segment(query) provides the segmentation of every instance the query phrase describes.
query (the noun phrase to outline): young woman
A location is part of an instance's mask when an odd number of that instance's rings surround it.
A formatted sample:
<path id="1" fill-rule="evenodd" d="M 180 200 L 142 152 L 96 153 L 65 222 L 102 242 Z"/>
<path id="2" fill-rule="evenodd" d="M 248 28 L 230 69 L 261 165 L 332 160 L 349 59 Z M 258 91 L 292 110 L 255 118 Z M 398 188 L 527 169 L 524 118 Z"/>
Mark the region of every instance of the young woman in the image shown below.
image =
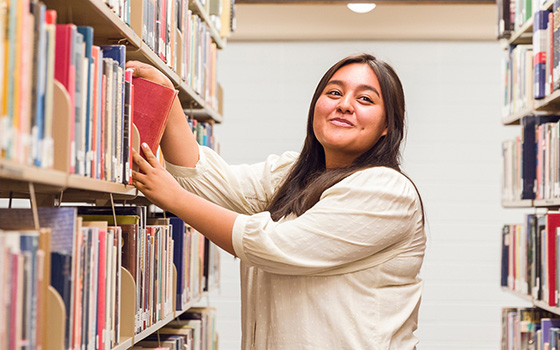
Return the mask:
<path id="1" fill-rule="evenodd" d="M 231 166 L 211 150 L 197 145 L 188 128 L 179 101 L 175 106 L 167 126 L 161 147 L 166 159 L 166 169 L 162 168 L 145 146 L 147 161 L 136 153 L 134 158 L 141 172 L 134 173 L 134 184 L 152 202 L 180 217 L 226 251 L 241 259 L 242 317 L 242 349 L 292 350 L 299 349 L 415 349 L 417 340 L 413 333 L 416 328 L 423 283 L 418 275 L 424 257 L 425 241 L 423 206 L 415 185 L 400 171 L 399 161 L 405 114 L 403 89 L 394 69 L 369 54 L 346 57 L 329 69 L 318 84 L 309 109 L 306 139 L 301 153 L 288 152 L 254 165 Z M 170 82 L 152 67 L 131 61 L 136 74 L 171 86 Z"/>

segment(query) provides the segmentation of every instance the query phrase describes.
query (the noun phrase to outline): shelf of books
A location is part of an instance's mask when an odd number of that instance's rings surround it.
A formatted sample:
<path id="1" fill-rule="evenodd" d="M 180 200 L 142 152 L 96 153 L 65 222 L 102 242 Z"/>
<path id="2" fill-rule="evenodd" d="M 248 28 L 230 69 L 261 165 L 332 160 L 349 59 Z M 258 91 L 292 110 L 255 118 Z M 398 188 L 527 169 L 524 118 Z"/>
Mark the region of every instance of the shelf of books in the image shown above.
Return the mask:
<path id="1" fill-rule="evenodd" d="M 221 89 L 216 78 L 217 50 L 223 48 L 233 24 L 233 0 L 74 0 L 29 0 L 0 3 L 0 81 L 0 197 L 9 199 L 7 208 L 0 208 L 0 349 L 121 349 L 166 346 L 179 349 L 216 349 L 215 309 L 192 307 L 211 287 L 219 285 L 219 252 L 217 247 L 172 213 L 156 213 L 150 203 L 132 185 L 132 149 L 139 149 L 140 140 L 147 142 L 164 165 L 158 146 L 172 102 L 178 95 L 185 108 L 185 114 L 199 144 L 217 149 L 212 126 L 222 121 Z M 172 89 L 136 78 L 125 64 L 130 59 L 142 60 L 164 72 L 176 86 Z M 31 208 L 12 208 L 12 198 L 29 198 Z M 158 123 L 148 125 L 145 119 L 149 116 Z M 145 96 L 160 96 L 155 104 Z"/>
<path id="2" fill-rule="evenodd" d="M 499 0 L 498 5 L 499 21 L 498 26 L 499 38 L 504 45 L 504 87 L 502 121 L 504 125 L 520 125 L 519 136 L 502 142 L 503 159 L 502 206 L 508 208 L 530 208 L 531 212 L 520 217 L 518 222 L 504 224 L 502 231 L 501 288 L 532 304 L 529 308 L 520 307 L 504 308 L 502 312 L 502 349 L 523 349 L 535 344 L 540 348 L 557 348 L 560 340 L 560 133 L 560 35 L 560 1 L 556 0 L 525 2 L 515 2 L 511 0 Z"/>
<path id="3" fill-rule="evenodd" d="M 193 312 L 208 312 L 212 318 L 216 312 L 191 308 L 219 278 L 219 256 L 215 246 L 177 217 L 150 217 L 146 207 L 134 206 L 100 207 L 94 206 L 37 207 L 37 217 L 28 209 L 0 209 L 0 258 L 3 262 L 0 277 L 2 284 L 0 295 L 9 303 L 1 305 L 6 323 L 0 325 L 1 345 L 30 344 L 32 348 L 51 341 L 65 344 L 63 348 L 88 347 L 98 344 L 98 349 L 127 348 L 143 340 L 153 340 L 152 334 L 162 328 L 188 330 L 191 340 L 199 330 L 193 320 Z M 48 305 L 54 312 L 44 312 L 48 279 L 59 300 L 58 304 Z M 64 335 L 64 339 L 49 339 L 51 331 Z M 64 316 L 51 319 L 51 313 Z"/>

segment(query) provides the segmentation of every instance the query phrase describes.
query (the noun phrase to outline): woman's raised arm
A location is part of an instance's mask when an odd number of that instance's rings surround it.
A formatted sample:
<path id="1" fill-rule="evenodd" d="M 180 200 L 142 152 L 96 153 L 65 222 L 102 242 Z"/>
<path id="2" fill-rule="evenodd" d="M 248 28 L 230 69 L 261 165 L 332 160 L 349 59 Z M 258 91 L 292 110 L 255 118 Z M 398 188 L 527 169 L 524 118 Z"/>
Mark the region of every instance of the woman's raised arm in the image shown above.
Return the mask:
<path id="1" fill-rule="evenodd" d="M 176 97 L 171 110 L 165 130 L 160 143 L 161 149 L 166 161 L 179 166 L 191 167 L 195 167 L 199 158 L 198 144 L 189 126 L 182 107 L 178 97 Z M 150 65 L 137 61 L 128 61 L 125 68 L 134 68 L 133 77 L 140 77 L 174 89 L 173 83 L 162 72 Z"/>

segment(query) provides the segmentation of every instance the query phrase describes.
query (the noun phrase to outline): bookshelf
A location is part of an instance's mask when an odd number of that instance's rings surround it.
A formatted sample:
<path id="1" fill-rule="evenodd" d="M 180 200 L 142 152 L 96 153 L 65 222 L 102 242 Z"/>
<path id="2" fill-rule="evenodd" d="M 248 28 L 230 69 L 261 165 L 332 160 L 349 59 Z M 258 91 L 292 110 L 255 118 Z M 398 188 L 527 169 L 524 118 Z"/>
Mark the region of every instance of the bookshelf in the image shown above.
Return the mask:
<path id="1" fill-rule="evenodd" d="M 516 139 L 503 141 L 503 194 L 502 207 L 507 208 L 525 208 L 530 210 L 515 223 L 504 223 L 502 234 L 501 286 L 503 291 L 514 295 L 522 301 L 530 303 L 533 307 L 503 308 L 502 313 L 502 348 L 518 348 L 531 343 L 547 343 L 552 349 L 560 338 L 560 334 L 546 319 L 560 319 L 560 244 L 560 209 L 559 174 L 560 136 L 558 132 L 560 109 L 560 91 L 558 87 L 557 65 L 560 50 L 558 39 L 560 31 L 557 21 L 560 13 L 560 0 L 546 0 L 521 4 L 517 2 L 519 14 L 512 15 L 513 21 L 525 16 L 526 22 L 517 24 L 511 23 L 511 33 L 500 32 L 500 41 L 505 56 L 503 113 L 501 118 L 503 126 L 520 126 L 520 133 Z M 502 13 L 511 1 L 498 1 L 498 13 Z"/>
<path id="2" fill-rule="evenodd" d="M 185 234 L 184 246 L 181 254 L 184 263 L 182 275 L 178 275 L 175 261 L 171 260 L 174 244 L 180 244 L 173 240 L 169 218 L 158 219 L 164 224 L 148 224 L 155 226 L 158 233 L 151 237 L 162 242 L 158 249 L 152 252 L 151 263 L 155 264 L 154 253 L 160 260 L 161 274 L 135 276 L 123 264 L 119 266 L 122 246 L 116 243 L 121 235 L 119 219 L 121 215 L 115 214 L 115 209 L 151 207 L 151 205 L 134 186 L 127 183 L 125 175 L 115 181 L 98 178 L 92 169 L 84 175 L 72 170 L 74 133 L 71 124 L 77 117 L 77 98 L 72 95 L 65 86 L 48 75 L 48 68 L 35 68 L 43 57 L 28 59 L 17 59 L 11 49 L 18 49 L 17 53 L 33 52 L 42 45 L 54 47 L 54 35 L 49 37 L 49 14 L 34 11 L 53 10 L 50 15 L 56 11 L 56 24 L 70 24 L 92 27 L 94 32 L 93 42 L 83 46 L 124 45 L 126 52 L 126 60 L 138 60 L 149 64 L 160 70 L 173 82 L 185 111 L 185 117 L 195 119 L 193 128 L 201 127 L 204 132 L 214 124 L 223 122 L 221 100 L 221 88 L 215 78 L 216 50 L 225 48 L 230 29 L 216 27 L 217 3 L 230 15 L 233 4 L 230 0 L 109 0 L 42 0 L 32 0 L 20 2 L 10 2 L 4 7 L 0 6 L 0 22 L 6 25 L 5 31 L 9 35 L 0 35 L 1 42 L 10 43 L 0 49 L 0 115 L 0 198 L 17 199 L 30 199 L 30 208 L 25 210 L 32 213 L 32 220 L 18 223 L 38 231 L 31 232 L 0 226 L 0 281 L 15 281 L 17 286 L 25 286 L 26 296 L 14 303 L 22 314 L 25 308 L 29 308 L 25 315 L 37 316 L 37 323 L 25 321 L 25 325 L 20 326 L 22 319 L 7 321 L 7 316 L 27 317 L 16 313 L 1 316 L 0 321 L 0 349 L 7 344 L 14 348 L 26 343 L 33 347 L 39 344 L 46 350 L 80 347 L 78 343 L 65 344 L 68 334 L 82 334 L 81 346 L 97 348 L 101 335 L 91 333 L 98 316 L 88 314 L 99 301 L 96 294 L 80 297 L 84 304 L 81 319 L 85 324 L 75 323 L 76 331 L 66 330 L 65 321 L 69 312 L 61 295 L 47 280 L 34 275 L 49 277 L 52 232 L 47 235 L 40 224 L 44 218 L 38 215 L 38 208 L 73 208 L 77 204 L 87 204 L 92 208 L 104 206 L 112 208 L 113 227 L 108 222 L 105 231 L 114 230 L 113 263 L 117 269 L 105 269 L 116 276 L 106 276 L 108 281 L 112 278 L 112 300 L 115 313 L 111 315 L 114 323 L 109 331 L 114 332 L 112 346 L 107 345 L 104 349 L 128 349 L 152 336 L 188 311 L 213 288 L 217 287 L 214 275 L 210 276 L 204 270 L 210 269 L 203 253 L 209 241 L 193 230 Z M 43 159 L 42 147 L 49 148 L 40 143 L 33 144 L 37 126 L 36 113 L 30 111 L 35 100 L 38 81 L 44 78 L 53 95 L 44 94 L 45 105 L 50 104 L 52 111 L 52 120 L 40 119 L 52 129 L 52 148 Z M 147 43 L 143 27 L 147 21 L 157 22 L 146 9 L 157 3 L 168 20 L 167 34 L 162 34 L 159 52 L 154 51 L 153 43 Z M 15 234 L 38 238 L 40 255 L 22 255 L 23 247 L 11 245 Z M 98 266 L 76 267 L 80 262 L 72 262 L 72 270 L 83 268 L 85 280 L 78 283 L 72 271 L 73 283 L 94 287 L 98 271 Z M 101 244 L 91 253 L 86 251 L 97 244 L 97 238 L 83 237 L 84 241 L 92 246 L 80 246 L 83 261 L 99 258 Z M 130 125 L 128 146 L 139 150 L 139 135 L 134 126 Z M 139 292 L 142 298 L 160 298 L 150 309 L 140 305 L 138 298 Z M 115 102 L 115 107 L 105 107 L 106 100 L 98 108 L 117 110 L 121 102 L 124 110 L 125 83 L 122 79 L 122 101 Z M 13 293 L 0 286 L 0 308 L 8 310 L 3 302 Z M 19 70 L 25 72 L 24 83 L 13 82 L 13 75 Z M 87 56 L 80 56 L 84 63 L 83 77 L 89 77 Z M 184 286 L 182 300 L 177 300 L 178 283 L 182 281 Z M 149 278 L 154 278 L 161 291 L 153 291 Z M 112 151 L 126 158 L 126 150 L 118 148 Z M 45 57 L 45 67 L 52 63 L 54 71 L 54 58 Z M 94 98 L 82 96 L 83 108 Z M 148 322 L 140 319 L 153 311 L 157 310 Z M 11 271 L 3 268 L 9 253 Z M 85 131 L 91 133 L 94 122 L 89 121 Z M 149 288 L 142 289 L 138 276 L 149 281 L 142 282 Z M 154 247 L 147 243 L 137 250 L 147 254 L 143 247 Z M 227 25 L 232 22 L 230 17 L 220 19 Z M 82 84 L 87 90 L 82 94 L 87 95 L 92 85 Z M 41 153 L 41 164 L 35 164 L 38 156 L 34 153 Z M 125 167 L 124 160 L 118 160 L 118 166 Z M 148 266 L 148 258 L 142 257 L 144 266 Z M 22 266 L 37 268 L 36 270 L 24 270 Z M 16 277 L 10 277 L 9 272 L 17 271 Z M 142 217 L 145 226 L 150 218 Z M 126 141 L 116 141 L 122 147 Z M 91 159 L 87 158 L 85 162 L 87 168 Z M 119 97 L 120 90 L 115 90 L 115 96 Z M 91 135 L 89 143 L 96 143 Z M 24 303 L 31 300 L 33 307 Z M 11 212 L 17 209 L 1 208 Z M 98 149 L 97 153 L 103 153 L 105 149 Z M 83 231 L 89 234 L 98 230 Z M 183 22 L 177 23 L 177 18 L 182 18 Z M 178 17 L 178 9 L 184 10 Z M 9 84 L 21 84 L 14 88 Z M 211 347 L 215 339 L 209 342 Z"/>

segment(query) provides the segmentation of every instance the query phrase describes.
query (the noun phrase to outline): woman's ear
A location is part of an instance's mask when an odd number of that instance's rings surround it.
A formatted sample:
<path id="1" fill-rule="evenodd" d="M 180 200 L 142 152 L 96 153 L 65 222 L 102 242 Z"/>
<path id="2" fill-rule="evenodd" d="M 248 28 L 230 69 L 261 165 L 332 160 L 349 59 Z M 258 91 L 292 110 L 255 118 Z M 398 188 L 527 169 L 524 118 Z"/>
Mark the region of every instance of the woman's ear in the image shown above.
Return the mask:
<path id="1" fill-rule="evenodd" d="M 388 131 L 388 130 L 387 126 L 382 133 L 381 136 L 386 136 Z"/>

